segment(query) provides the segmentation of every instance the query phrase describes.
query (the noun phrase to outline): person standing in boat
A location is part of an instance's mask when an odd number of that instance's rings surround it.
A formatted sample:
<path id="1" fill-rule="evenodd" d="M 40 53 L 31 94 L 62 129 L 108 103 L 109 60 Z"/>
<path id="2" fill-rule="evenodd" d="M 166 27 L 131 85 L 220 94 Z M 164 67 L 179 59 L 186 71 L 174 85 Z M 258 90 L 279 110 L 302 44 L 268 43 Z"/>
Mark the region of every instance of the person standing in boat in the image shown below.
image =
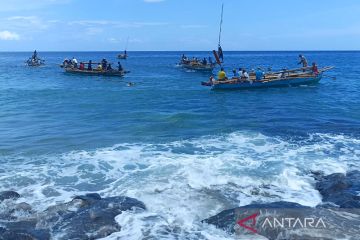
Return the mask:
<path id="1" fill-rule="evenodd" d="M 88 65 L 87 71 L 88 69 L 88 71 L 92 71 L 92 60 L 89 60 Z"/>
<path id="2" fill-rule="evenodd" d="M 37 60 L 37 50 L 35 50 L 33 54 L 32 59 Z"/>
<path id="3" fill-rule="evenodd" d="M 218 55 L 220 60 L 221 58 L 221 62 L 225 61 L 224 60 L 224 57 L 222 48 L 219 44 L 218 49 Z"/>
<path id="4" fill-rule="evenodd" d="M 104 70 L 108 69 L 107 68 L 107 60 L 106 59 L 102 59 L 101 63 L 103 71 Z"/>
<path id="5" fill-rule="evenodd" d="M 298 64 L 302 64 L 303 65 L 303 69 L 304 68 L 308 67 L 308 63 L 306 58 L 301 54 L 299 55 L 300 61 Z"/>
<path id="6" fill-rule="evenodd" d="M 218 72 L 218 81 L 223 81 L 227 80 L 226 71 L 225 73 L 224 68 L 220 68 L 222 69 Z"/>

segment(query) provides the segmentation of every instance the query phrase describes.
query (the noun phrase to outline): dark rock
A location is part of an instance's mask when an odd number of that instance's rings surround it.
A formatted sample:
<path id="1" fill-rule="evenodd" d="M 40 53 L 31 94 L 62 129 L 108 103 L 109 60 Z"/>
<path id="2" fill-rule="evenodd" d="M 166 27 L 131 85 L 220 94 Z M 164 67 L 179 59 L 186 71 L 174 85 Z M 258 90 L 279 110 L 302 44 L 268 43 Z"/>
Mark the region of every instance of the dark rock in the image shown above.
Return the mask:
<path id="1" fill-rule="evenodd" d="M 3 201 L 9 199 L 16 199 L 20 198 L 20 194 L 16 193 L 18 192 L 12 191 L 2 191 L 4 192 L 0 192 L 0 201 Z"/>
<path id="2" fill-rule="evenodd" d="M 93 239 L 105 237 L 116 231 L 120 231 L 121 227 L 115 222 L 115 217 L 125 211 L 135 208 L 145 209 L 145 205 L 141 202 L 135 199 L 126 197 L 116 197 L 102 198 L 97 194 L 87 194 L 87 195 L 75 197 L 71 202 L 52 207 L 45 211 L 41 221 L 40 226 L 46 226 L 52 229 L 55 236 L 60 239 L 87 239 L 87 235 Z"/>
<path id="3" fill-rule="evenodd" d="M 266 204 L 252 204 L 247 206 L 226 210 L 210 218 L 203 220 L 203 222 L 214 225 L 219 228 L 224 230 L 231 234 L 237 235 L 242 239 L 255 239 L 256 236 L 261 235 L 269 239 L 342 239 L 346 238 L 355 240 L 360 234 L 360 209 L 353 209 L 350 214 L 343 209 L 337 208 L 323 208 L 319 207 L 315 208 L 306 207 L 295 203 L 281 202 Z M 314 223 L 305 227 L 305 219 L 313 219 Z M 289 219 L 293 219 L 291 224 Z M 297 221 L 297 224 L 293 224 Z"/>
<path id="4" fill-rule="evenodd" d="M 323 202 L 331 202 L 337 205 L 342 208 L 360 208 L 360 196 L 358 196 L 358 192 L 360 192 L 360 171 L 352 171 L 345 174 L 337 173 L 317 178 L 316 189 L 319 191 L 323 198 Z"/>
<path id="5" fill-rule="evenodd" d="M 122 229 L 115 220 L 115 217 L 125 211 L 135 209 L 145 210 L 145 205 L 141 202 L 135 199 L 126 197 L 117 197 L 101 198 L 99 194 L 93 193 L 74 197 L 72 201 L 50 207 L 43 212 L 39 213 L 34 212 L 30 205 L 24 202 L 17 204 L 11 201 L 6 203 L 8 206 L 4 212 L 0 214 L 0 240 L 47 240 L 51 238 L 58 239 L 96 239 L 105 237 Z M 14 192 L 6 192 L 3 199 L 15 198 L 19 196 Z M 20 210 L 26 212 L 26 214 L 21 214 L 21 218 L 15 213 Z"/>

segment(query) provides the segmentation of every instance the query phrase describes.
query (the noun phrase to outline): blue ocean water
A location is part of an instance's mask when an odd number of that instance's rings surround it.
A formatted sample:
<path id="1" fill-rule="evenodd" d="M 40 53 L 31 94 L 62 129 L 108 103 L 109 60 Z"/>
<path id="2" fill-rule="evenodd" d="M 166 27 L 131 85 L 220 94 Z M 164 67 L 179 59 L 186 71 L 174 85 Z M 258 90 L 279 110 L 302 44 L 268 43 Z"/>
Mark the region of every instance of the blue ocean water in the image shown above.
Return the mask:
<path id="1" fill-rule="evenodd" d="M 143 228 L 152 228 L 156 237 L 156 229 L 163 225 L 180 227 L 185 235 L 203 231 L 210 235 L 222 234 L 213 229 L 203 229 L 200 220 L 229 207 L 243 205 L 255 201 L 287 200 L 313 206 L 322 201 L 309 174 L 310 170 L 322 170 L 328 173 L 359 169 L 360 151 L 360 52 L 304 52 L 309 62 L 317 62 L 319 66 L 336 66 L 318 85 L 310 86 L 234 91 L 213 91 L 199 84 L 209 78 L 209 74 L 187 71 L 175 66 L 182 52 L 130 52 L 129 60 L 122 60 L 123 67 L 132 72 L 123 78 L 81 76 L 64 73 L 59 66 L 63 59 L 75 57 L 80 61 L 107 59 L 117 65 L 116 52 L 44 52 L 39 55 L 46 60 L 46 65 L 38 68 L 25 67 L 24 62 L 32 53 L 0 53 L 0 190 L 13 189 L 42 209 L 58 201 L 66 201 L 76 194 L 95 191 L 105 196 L 126 195 L 143 201 L 149 207 L 148 212 L 141 216 L 129 214 L 118 220 L 127 230 L 114 235 L 122 237 L 138 236 Z M 225 68 L 229 74 L 233 68 L 243 67 L 250 69 L 260 66 L 275 70 L 298 67 L 298 52 L 225 52 Z M 166 219 L 161 224 L 145 222 L 151 213 Z M 211 54 L 207 52 L 185 52 L 189 56 L 207 57 Z M 131 88 L 128 82 L 136 83 Z"/>

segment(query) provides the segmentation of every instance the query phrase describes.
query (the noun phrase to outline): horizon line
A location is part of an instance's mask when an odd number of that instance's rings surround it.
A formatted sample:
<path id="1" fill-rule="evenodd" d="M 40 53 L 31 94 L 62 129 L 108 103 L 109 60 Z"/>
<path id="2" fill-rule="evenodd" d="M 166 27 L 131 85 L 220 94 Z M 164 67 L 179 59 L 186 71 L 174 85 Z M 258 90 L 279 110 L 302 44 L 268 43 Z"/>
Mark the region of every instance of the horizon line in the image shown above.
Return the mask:
<path id="1" fill-rule="evenodd" d="M 356 52 L 360 52 L 360 48 L 355 50 L 224 50 L 224 52 Z M 38 52 L 123 52 L 123 50 L 41 50 L 36 49 L 32 50 L 22 50 L 4 51 L 0 50 L 0 53 L 11 53 L 32 52 L 35 50 Z M 129 52 L 211 52 L 214 50 L 130 50 L 126 51 Z"/>

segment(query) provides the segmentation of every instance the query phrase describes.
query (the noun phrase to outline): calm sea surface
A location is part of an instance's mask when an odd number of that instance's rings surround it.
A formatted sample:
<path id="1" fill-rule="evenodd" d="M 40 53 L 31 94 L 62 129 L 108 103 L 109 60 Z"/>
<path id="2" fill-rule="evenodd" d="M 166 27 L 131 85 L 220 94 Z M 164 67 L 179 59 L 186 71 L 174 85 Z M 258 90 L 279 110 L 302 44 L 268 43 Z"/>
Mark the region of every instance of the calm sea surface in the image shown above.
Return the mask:
<path id="1" fill-rule="evenodd" d="M 0 190 L 17 190 L 29 202 L 43 209 L 56 202 L 69 201 L 73 195 L 89 192 L 98 192 L 103 196 L 125 195 L 137 198 L 147 205 L 148 211 L 140 215 L 128 213 L 120 221 L 122 226 L 129 224 L 127 229 L 113 236 L 125 237 L 142 235 L 144 229 L 150 229 L 154 237 L 163 226 L 182 229 L 180 235 L 193 237 L 200 233 L 221 236 L 221 232 L 201 224 L 200 220 L 215 214 L 224 209 L 249 203 L 253 201 L 269 202 L 279 200 L 291 201 L 313 206 L 321 202 L 321 197 L 314 187 L 314 181 L 309 175 L 310 170 L 321 170 L 327 173 L 344 172 L 350 169 L 360 169 L 360 52 L 304 52 L 310 63 L 314 61 L 320 66 L 336 66 L 318 85 L 241 91 L 213 91 L 200 85 L 200 81 L 206 81 L 210 74 L 186 71 L 176 66 L 182 52 L 130 52 L 129 60 L 122 60 L 123 67 L 132 72 L 124 78 L 96 77 L 65 74 L 59 66 L 63 59 L 75 57 L 80 61 L 107 59 L 117 65 L 116 52 L 48 52 L 38 54 L 47 61 L 45 67 L 35 68 L 26 67 L 24 62 L 32 53 L 0 53 Z M 245 67 L 250 70 L 258 66 L 279 70 L 285 67 L 296 69 L 299 52 L 225 52 L 225 69 L 230 73 L 233 68 Z M 211 54 L 207 52 L 187 52 L 188 56 L 206 57 Z M 149 219 L 150 215 L 161 216 L 161 223 Z M 133 87 L 128 87 L 127 82 L 136 83 Z"/>

